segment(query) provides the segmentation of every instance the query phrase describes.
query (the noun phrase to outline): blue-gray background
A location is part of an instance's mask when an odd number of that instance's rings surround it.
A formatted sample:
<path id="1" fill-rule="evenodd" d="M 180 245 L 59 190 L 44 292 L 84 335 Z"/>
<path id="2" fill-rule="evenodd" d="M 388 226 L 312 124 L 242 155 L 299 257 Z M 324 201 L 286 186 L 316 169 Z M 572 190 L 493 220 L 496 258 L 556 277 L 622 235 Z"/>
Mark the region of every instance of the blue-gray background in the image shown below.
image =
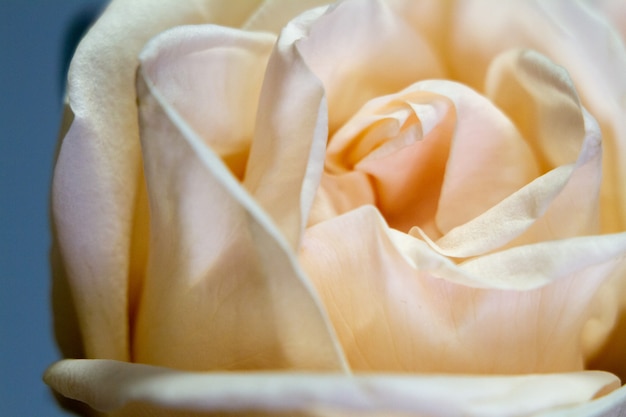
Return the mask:
<path id="1" fill-rule="evenodd" d="M 0 417 L 54 417 L 70 415 L 60 410 L 41 379 L 41 375 L 47 366 L 59 357 L 52 335 L 49 294 L 50 290 L 48 252 L 50 241 L 48 211 L 49 189 L 58 127 L 61 113 L 62 77 L 65 50 L 73 27 L 80 26 L 81 17 L 103 4 L 103 0 L 0 0 Z"/>

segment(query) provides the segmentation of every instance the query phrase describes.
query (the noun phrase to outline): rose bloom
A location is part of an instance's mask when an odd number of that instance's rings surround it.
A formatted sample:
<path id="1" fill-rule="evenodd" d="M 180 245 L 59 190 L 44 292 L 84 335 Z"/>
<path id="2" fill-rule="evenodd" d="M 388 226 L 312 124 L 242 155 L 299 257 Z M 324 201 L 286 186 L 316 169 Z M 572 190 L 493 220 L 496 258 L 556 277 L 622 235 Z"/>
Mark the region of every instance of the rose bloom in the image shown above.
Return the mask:
<path id="1" fill-rule="evenodd" d="M 83 414 L 118 416 L 283 415 L 330 416 L 626 416 L 626 343 L 626 2 L 620 1 L 349 0 L 330 5 L 315 1 L 241 1 L 114 0 L 80 43 L 70 68 L 66 111 L 52 189 L 55 330 L 65 359 L 51 366 L 43 378 L 59 395 L 84 403 Z"/>

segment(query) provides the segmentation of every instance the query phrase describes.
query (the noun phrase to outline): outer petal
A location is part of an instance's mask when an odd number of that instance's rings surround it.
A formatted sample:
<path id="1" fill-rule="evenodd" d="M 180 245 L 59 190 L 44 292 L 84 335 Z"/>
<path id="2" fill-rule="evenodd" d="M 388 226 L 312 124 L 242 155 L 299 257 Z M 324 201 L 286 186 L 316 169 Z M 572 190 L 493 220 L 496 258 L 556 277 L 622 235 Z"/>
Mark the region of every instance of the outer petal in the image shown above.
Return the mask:
<path id="1" fill-rule="evenodd" d="M 623 42 L 626 42 L 626 5 L 623 1 L 617 0 L 588 0 L 588 3 L 598 10 L 602 15 L 612 23 L 614 28 L 621 34 L 621 38 Z"/>
<path id="2" fill-rule="evenodd" d="M 431 250 L 423 242 L 387 227 L 375 209 L 366 206 L 309 228 L 304 238 L 300 258 L 305 269 L 319 290 L 353 369 L 373 371 L 492 373 L 560 372 L 582 370 L 585 350 L 581 340 L 586 324 L 597 319 L 594 306 L 605 301 L 596 296 L 598 290 L 610 277 L 626 248 L 626 233 L 603 237 L 588 238 L 585 242 L 563 241 L 548 247 L 522 247 L 523 256 L 516 258 L 516 251 L 500 253 L 510 265 L 502 270 L 501 259 L 477 258 L 474 262 L 484 262 L 481 267 L 458 266 Z M 572 263 L 572 254 L 582 254 L 590 255 L 580 263 Z M 548 270 L 547 275 L 536 274 L 535 265 Z"/>
<path id="3" fill-rule="evenodd" d="M 129 359 L 128 316 L 136 295 L 134 290 L 141 281 L 144 267 L 142 261 L 146 243 L 139 235 L 146 220 L 142 199 L 137 115 L 135 106 L 134 79 L 138 53 L 149 38 L 171 26 L 209 21 L 229 25 L 237 25 L 244 21 L 255 6 L 255 1 L 238 2 L 214 0 L 199 2 L 160 1 L 157 7 L 151 0 L 126 1 L 118 0 L 112 2 L 78 47 L 69 72 L 69 103 L 74 119 L 62 143 L 55 170 L 52 195 L 52 210 L 61 255 L 66 268 L 71 295 L 66 301 L 74 300 L 87 357 Z"/>
<path id="4" fill-rule="evenodd" d="M 151 41 L 141 55 L 142 66 L 165 99 L 214 152 L 218 154 L 237 178 L 243 179 L 254 131 L 259 96 L 268 60 L 276 39 L 274 35 L 258 32 L 245 31 L 212 25 L 179 26 L 159 35 L 157 41 Z"/>
<path id="5" fill-rule="evenodd" d="M 203 416 L 216 411 L 242 412 L 247 416 L 268 413 L 272 415 L 293 415 L 299 412 L 317 416 L 412 416 L 453 417 L 461 415 L 469 417 L 508 417 L 538 415 L 541 411 L 558 410 L 546 416 L 559 416 L 567 409 L 569 416 L 618 416 L 626 400 L 626 390 L 622 389 L 589 403 L 593 398 L 611 391 L 619 386 L 618 380 L 611 374 L 600 372 L 514 376 L 508 377 L 431 375 L 427 376 L 402 376 L 385 374 L 349 376 L 335 374 L 269 373 L 200 373 L 180 372 L 164 368 L 102 360 L 65 360 L 54 365 L 46 372 L 45 381 L 64 395 L 87 403 L 98 410 L 107 411 L 117 410 L 116 416 Z M 605 414 L 583 414 L 601 409 Z"/>
<path id="6" fill-rule="evenodd" d="M 159 49 L 161 39 L 157 38 L 145 51 L 146 67 L 141 67 L 138 76 L 138 89 L 142 148 L 151 210 L 150 255 L 135 334 L 133 357 L 135 361 L 185 369 L 326 369 L 339 370 L 344 368 L 342 354 L 313 289 L 301 272 L 284 238 L 272 222 L 220 160 L 168 102 L 155 83 L 150 63 Z M 255 46 L 250 34 L 215 28 L 213 35 L 227 38 L 243 52 Z M 167 46 L 170 34 L 165 34 L 163 40 Z"/>

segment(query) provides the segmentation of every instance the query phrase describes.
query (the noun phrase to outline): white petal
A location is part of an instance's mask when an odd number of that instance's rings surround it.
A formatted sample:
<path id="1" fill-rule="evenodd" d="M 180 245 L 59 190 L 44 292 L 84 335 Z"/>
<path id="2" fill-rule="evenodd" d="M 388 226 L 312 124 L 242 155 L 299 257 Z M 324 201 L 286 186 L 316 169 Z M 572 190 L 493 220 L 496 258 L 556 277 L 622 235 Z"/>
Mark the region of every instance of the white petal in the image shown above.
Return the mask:
<path id="1" fill-rule="evenodd" d="M 341 351 L 311 285 L 302 274 L 286 241 L 273 223 L 221 161 L 167 101 L 153 82 L 150 73 L 140 68 L 138 80 L 142 150 L 151 210 L 150 255 L 135 332 L 133 355 L 135 361 L 196 370 L 221 369 L 340 369 L 344 368 Z"/>
<path id="2" fill-rule="evenodd" d="M 69 106 L 75 117 L 62 143 L 54 173 L 52 197 L 52 211 L 61 252 L 85 344 L 85 352 L 88 357 L 127 359 L 129 352 L 128 312 L 133 310 L 136 299 L 136 289 L 142 278 L 145 243 L 139 234 L 147 221 L 143 200 L 134 80 L 138 53 L 146 41 L 155 34 L 175 25 L 199 23 L 206 19 L 222 24 L 236 24 L 244 20 L 254 6 L 254 2 L 241 2 L 234 8 L 232 2 L 210 1 L 202 5 L 193 2 L 182 5 L 177 1 L 161 1 L 157 8 L 151 0 L 130 1 L 118 0 L 111 3 L 80 44 L 70 67 L 68 84 Z"/>
<path id="3" fill-rule="evenodd" d="M 168 102 L 202 138 L 207 145 L 222 158 L 236 176 L 242 178 L 245 169 L 254 131 L 258 100 L 268 59 L 275 42 L 275 36 L 265 33 L 244 31 L 213 25 L 179 26 L 154 38 L 141 53 L 142 70 L 149 74 L 152 81 Z"/>
<path id="4" fill-rule="evenodd" d="M 299 411 L 318 416 L 331 415 L 386 415 L 452 417 L 461 415 L 469 417 L 522 417 L 545 411 L 562 409 L 566 407 L 601 410 L 605 407 L 614 407 L 614 412 L 624 401 L 624 389 L 589 403 L 594 398 L 618 388 L 620 382 L 611 374 L 600 372 L 587 372 L 543 375 L 505 376 L 408 375 L 368 374 L 351 376 L 321 373 L 194 373 L 136 364 L 102 360 L 65 360 L 55 364 L 46 372 L 45 381 L 65 396 L 82 401 L 101 411 L 120 410 L 117 416 L 138 415 L 129 413 L 140 411 L 151 416 L 171 415 L 177 411 L 198 412 L 224 411 L 243 412 L 247 415 L 255 412 L 286 413 L 290 415 Z M 615 413 L 604 416 L 619 416 Z"/>
<path id="5" fill-rule="evenodd" d="M 290 23 L 282 32 L 269 62 L 261 95 L 254 138 L 243 184 L 248 189 L 260 206 L 268 212 L 292 246 L 297 247 L 309 213 L 321 177 L 327 138 L 327 109 L 323 86 L 309 68 L 302 56 L 297 42 L 307 34 L 298 21 Z M 299 19 L 316 19 L 323 10 L 312 10 Z"/>
<path id="6" fill-rule="evenodd" d="M 307 10 L 332 3 L 330 0 L 301 0 L 295 1 L 273 0 L 265 0 L 243 26 L 243 30 L 262 31 L 269 31 L 277 34 L 293 19 Z"/>

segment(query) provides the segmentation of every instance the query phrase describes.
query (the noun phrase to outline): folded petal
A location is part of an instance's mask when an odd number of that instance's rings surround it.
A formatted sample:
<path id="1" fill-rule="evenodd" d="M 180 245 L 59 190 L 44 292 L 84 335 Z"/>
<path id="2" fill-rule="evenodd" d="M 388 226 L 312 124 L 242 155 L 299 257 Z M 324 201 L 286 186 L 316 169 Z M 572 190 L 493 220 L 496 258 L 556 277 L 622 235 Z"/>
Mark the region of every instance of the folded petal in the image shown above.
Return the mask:
<path id="1" fill-rule="evenodd" d="M 602 188 L 602 226 L 604 232 L 616 232 L 626 229 L 626 193 L 614 191 L 626 189 L 626 120 L 623 116 L 626 111 L 626 56 L 626 45 L 619 32 L 611 26 L 610 19 L 616 18 L 603 16 L 589 2 L 561 0 L 550 2 L 537 0 L 508 2 L 488 1 L 465 1 L 457 4 L 450 26 L 453 30 L 447 52 L 453 72 L 461 81 L 482 90 L 489 65 L 494 58 L 507 49 L 524 47 L 536 50 L 567 70 L 576 86 L 582 103 L 598 121 L 603 132 L 605 153 L 603 164 L 604 178 Z"/>
<path id="2" fill-rule="evenodd" d="M 138 89 L 142 149 L 150 207 L 150 253 L 137 322 L 134 330 L 133 361 L 191 370 L 236 369 L 325 369 L 340 370 L 344 368 L 341 351 L 313 288 L 301 272 L 285 238 L 225 165 L 166 99 L 155 83 L 149 65 L 138 72 Z M 146 58 L 149 62 L 153 52 L 149 46 Z M 238 45 L 245 49 L 245 42 Z"/>
<path id="3" fill-rule="evenodd" d="M 528 145 L 508 118 L 480 94 L 458 83 L 441 80 L 420 81 L 396 93 L 376 98 L 368 102 L 343 126 L 333 136 L 328 147 L 326 165 L 330 180 L 346 183 L 357 179 L 355 172 L 366 174 L 376 195 L 376 204 L 392 227 L 408 231 L 414 226 L 430 227 L 437 236 L 477 216 L 529 182 L 538 175 L 537 165 Z M 353 187 L 340 187 L 344 193 L 353 193 L 364 185 L 353 181 Z M 353 208 L 363 200 L 355 199 Z M 323 183 L 324 191 L 333 191 Z"/>
<path id="4" fill-rule="evenodd" d="M 292 246 L 297 247 L 306 223 L 321 176 L 327 139 L 327 109 L 323 86 L 304 60 L 297 42 L 308 34 L 297 19 L 282 31 L 269 61 L 261 93 L 254 137 L 243 183 L 261 207 L 268 212 Z M 298 18 L 302 20 L 316 19 L 324 10 L 315 9 Z"/>
<path id="5" fill-rule="evenodd" d="M 289 21 L 295 18 L 300 14 L 310 9 L 330 4 L 330 0 L 308 0 L 290 1 L 286 2 L 282 0 L 264 0 L 262 3 L 242 27 L 244 30 L 259 31 L 268 31 L 277 34 L 289 23 Z"/>
<path id="6" fill-rule="evenodd" d="M 254 131 L 258 100 L 268 59 L 275 42 L 275 36 L 266 33 L 246 31 L 211 25 L 180 26 L 162 33 L 143 50 L 141 59 L 144 72 L 149 73 L 152 81 L 165 99 L 214 152 L 218 154 L 238 178 L 243 178 Z"/>
<path id="7" fill-rule="evenodd" d="M 616 416 L 626 397 L 624 388 L 605 396 L 601 396 L 618 388 L 619 382 L 613 375 L 601 372 L 587 372 L 541 375 L 507 376 L 460 376 L 448 375 L 404 376 L 384 374 L 367 374 L 352 376 L 322 373 L 200 373 L 182 372 L 164 368 L 105 360 L 66 360 L 54 364 L 45 375 L 46 382 L 64 395 L 87 403 L 95 409 L 106 412 L 117 411 L 116 416 L 146 415 L 155 416 L 207 415 L 211 412 L 239 412 L 247 416 L 268 413 L 275 415 L 344 416 L 356 415 L 453 417 L 461 415 L 471 417 L 510 417 L 536 415 L 551 410 L 546 416 L 558 416 L 566 410 L 576 416 L 588 414 L 574 414 L 577 410 L 608 411 L 604 416 Z"/>
<path id="8" fill-rule="evenodd" d="M 366 102 L 375 97 L 395 92 L 421 79 L 440 78 L 444 76 L 441 64 L 430 46 L 420 34 L 415 32 L 386 2 L 377 0 L 370 1 L 350 0 L 334 4 L 321 18 L 304 24 L 310 33 L 301 43 L 302 54 L 314 73 L 321 79 L 327 94 L 329 111 L 329 129 L 332 134 Z"/>
<path id="9" fill-rule="evenodd" d="M 492 61 L 487 74 L 485 90 L 488 97 L 509 116 L 532 147 L 539 162 L 543 172 L 576 161 L 584 135 L 584 121 L 578 96 L 574 85 L 565 69 L 556 65 L 544 56 L 532 50 L 511 50 L 500 55 Z"/>
<path id="10" fill-rule="evenodd" d="M 420 90 L 433 92 L 447 97 L 454 103 L 456 120 L 454 134 L 450 147 L 450 154 L 447 161 L 436 214 L 436 225 L 443 234 L 483 213 L 534 179 L 538 174 L 537 163 L 523 137 L 503 112 L 475 91 L 458 83 L 442 81 L 426 81 L 415 84 Z"/>
<path id="11" fill-rule="evenodd" d="M 245 20 L 255 6 L 255 2 L 230 2 L 214 1 L 182 3 L 175 1 L 161 1 L 157 6 L 150 0 L 130 1 L 118 0 L 112 2 L 78 47 L 69 71 L 68 92 L 69 105 L 74 117 L 61 145 L 53 179 L 52 208 L 61 253 L 76 308 L 87 357 L 129 359 L 129 311 L 134 311 L 135 289 L 141 283 L 146 240 L 137 235 L 147 221 L 142 201 L 143 179 L 140 172 L 140 156 L 134 84 L 138 53 L 149 38 L 172 26 L 210 21 L 227 25 L 236 25 Z"/>
<path id="12" fill-rule="evenodd" d="M 422 241 L 387 227 L 374 208 L 366 206 L 307 229 L 300 254 L 301 263 L 320 293 L 353 369 L 363 371 L 377 370 L 411 372 L 508 373 L 557 372 L 582 370 L 586 346 L 581 345 L 581 336 L 589 320 L 597 320 L 595 306 L 603 301 L 598 289 L 608 280 L 626 249 L 626 233 L 578 241 L 572 240 L 502 252 L 498 259 L 476 258 L 475 264 L 457 265 L 433 251 Z M 613 317 L 606 316 L 604 320 L 614 320 L 615 309 L 613 305 Z M 543 267 L 547 275 L 540 275 Z"/>
<path id="13" fill-rule="evenodd" d="M 529 123 L 536 126 L 532 132 L 520 127 L 529 138 L 543 168 L 558 164 L 563 164 L 546 173 L 471 220 L 450 230 L 431 246 L 441 253 L 453 257 L 467 257 L 481 255 L 501 248 L 586 235 L 596 235 L 599 231 L 598 203 L 602 176 L 602 159 L 601 134 L 597 123 L 584 109 L 571 105 L 552 109 L 564 119 L 554 124 L 578 125 L 576 129 L 565 128 L 554 131 L 548 113 L 544 128 L 537 122 Z M 534 92 L 539 103 L 529 98 L 526 103 L 518 103 L 519 108 L 512 110 L 513 119 L 520 118 L 519 114 L 525 114 L 527 126 L 530 119 L 543 119 L 541 110 L 520 107 L 529 106 L 541 106 L 541 101 L 555 102 L 557 98 L 545 99 L 552 91 L 558 96 L 571 97 L 575 92 L 571 90 L 564 92 L 565 87 L 552 84 Z M 510 80 L 503 89 L 509 104 L 519 99 L 523 94 L 513 90 L 514 81 Z M 430 241 L 424 232 L 416 228 L 409 232 Z M 519 52 L 512 52 L 502 58 L 520 59 Z M 532 142 L 538 138 L 543 143 L 538 147 Z M 565 145 L 561 153 L 559 143 Z M 522 73 L 527 70 L 521 69 L 517 70 Z M 568 111 L 574 114 L 565 115 Z"/>

